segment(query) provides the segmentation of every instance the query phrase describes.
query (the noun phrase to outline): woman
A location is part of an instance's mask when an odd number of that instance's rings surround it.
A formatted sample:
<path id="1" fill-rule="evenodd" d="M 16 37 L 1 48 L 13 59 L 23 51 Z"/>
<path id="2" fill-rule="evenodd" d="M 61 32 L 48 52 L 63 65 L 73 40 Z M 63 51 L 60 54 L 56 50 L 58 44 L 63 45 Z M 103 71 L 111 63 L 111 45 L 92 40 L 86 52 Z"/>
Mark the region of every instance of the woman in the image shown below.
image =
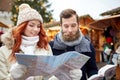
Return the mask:
<path id="1" fill-rule="evenodd" d="M 2 40 L 5 45 L 0 48 L 0 64 L 1 68 L 0 69 L 1 69 L 0 76 L 0 80 L 10 80 L 12 78 L 10 72 L 9 72 L 11 65 L 15 63 L 16 61 L 15 53 L 17 52 L 25 54 L 40 55 L 52 55 L 52 52 L 50 46 L 49 47 L 47 37 L 42 25 L 43 24 L 43 20 L 41 16 L 37 11 L 33 9 L 27 4 L 22 4 L 19 8 L 19 13 L 18 17 L 17 26 L 13 29 L 12 29 L 2 36 Z M 21 75 L 17 74 L 18 77 Z M 40 80 L 41 77 L 39 77 L 39 80 Z M 18 66 L 16 63 L 14 66 L 16 65 Z M 23 67 L 22 65 L 21 67 Z"/>
<path id="2" fill-rule="evenodd" d="M 51 47 L 49 46 L 47 37 L 45 32 L 43 28 L 43 20 L 41 16 L 37 11 L 33 9 L 27 4 L 24 3 L 19 6 L 19 11 L 17 25 L 16 27 L 10 30 L 2 36 L 2 41 L 4 44 L 5 45 L 0 48 L 0 80 L 43 80 L 42 76 L 31 76 L 26 79 L 24 75 L 26 71 L 27 70 L 25 66 L 18 64 L 16 61 L 15 53 L 19 53 L 35 55 L 41 55 L 52 56 L 52 54 Z M 57 78 L 53 76 L 48 80 L 56 80 Z M 74 69 L 73 72 L 72 76 L 76 75 L 76 71 Z M 80 72 L 79 74 L 81 77 L 81 72 L 82 71 L 78 70 L 77 75 L 79 71 Z"/>

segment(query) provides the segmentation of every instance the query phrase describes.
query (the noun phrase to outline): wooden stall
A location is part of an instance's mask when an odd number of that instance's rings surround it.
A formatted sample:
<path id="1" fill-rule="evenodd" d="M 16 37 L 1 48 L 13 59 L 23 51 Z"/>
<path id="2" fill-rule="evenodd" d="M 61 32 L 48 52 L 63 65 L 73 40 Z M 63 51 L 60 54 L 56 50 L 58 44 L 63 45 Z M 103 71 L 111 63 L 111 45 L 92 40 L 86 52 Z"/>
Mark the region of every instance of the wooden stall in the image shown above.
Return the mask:
<path id="1" fill-rule="evenodd" d="M 120 38 L 118 35 L 120 34 L 120 14 L 118 15 L 112 16 L 98 20 L 95 21 L 89 24 L 90 28 L 95 29 L 93 30 L 104 31 L 108 28 L 111 27 L 112 29 L 112 35 L 114 35 L 114 39 L 115 37 L 114 42 L 115 44 L 117 42 L 117 38 Z"/>
<path id="2" fill-rule="evenodd" d="M 91 38 L 96 50 L 97 53 L 98 51 L 97 56 L 99 53 L 100 58 L 96 58 L 99 59 L 96 61 L 100 62 L 101 60 L 101 51 L 104 50 L 100 47 L 102 47 L 101 44 L 102 39 L 101 41 L 102 38 L 100 37 L 103 36 L 109 32 L 106 31 L 106 30 L 111 27 L 112 30 L 110 32 L 112 36 L 113 48 L 114 46 L 114 45 L 117 41 L 118 36 L 115 34 L 119 34 L 117 33 L 120 32 L 120 15 L 117 15 L 108 17 L 98 20 L 97 20 L 89 24 L 90 28 L 95 31 L 91 33 L 95 35 L 93 36 L 92 36 Z M 96 43 L 93 38 L 92 40 L 92 37 L 93 37 L 96 39 L 96 36 L 95 38 L 96 35 L 97 37 Z M 105 34 L 103 35 L 103 31 Z M 114 48 L 113 49 L 114 51 Z"/>
<path id="3" fill-rule="evenodd" d="M 60 26 L 53 26 L 55 27 L 50 27 L 46 29 L 47 31 L 47 33 L 49 41 L 52 41 L 57 33 L 60 31 Z"/>
<path id="4" fill-rule="evenodd" d="M 113 46 L 115 50 L 115 45 L 118 44 L 116 43 L 120 41 L 120 14 L 117 15 L 111 16 L 110 16 L 106 18 L 95 21 L 91 23 L 90 22 L 90 26 L 92 29 L 99 30 L 99 31 L 102 30 L 104 31 L 111 26 L 113 30 L 111 32 L 113 36 L 113 43 L 114 45 Z M 120 80 L 120 70 L 119 72 L 120 68 L 119 64 L 116 68 L 116 80 Z M 98 47 L 96 51 L 100 50 L 100 47 Z M 96 44 L 100 45 L 100 43 L 98 43 Z M 97 39 L 100 40 L 100 38 Z"/>

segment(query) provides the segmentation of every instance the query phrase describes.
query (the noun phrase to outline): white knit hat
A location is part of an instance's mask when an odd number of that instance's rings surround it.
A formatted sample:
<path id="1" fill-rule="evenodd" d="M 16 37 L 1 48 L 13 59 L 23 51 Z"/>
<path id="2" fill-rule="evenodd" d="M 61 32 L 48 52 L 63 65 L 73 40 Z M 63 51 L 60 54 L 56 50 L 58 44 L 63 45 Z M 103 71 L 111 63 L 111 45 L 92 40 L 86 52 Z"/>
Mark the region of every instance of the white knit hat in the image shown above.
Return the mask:
<path id="1" fill-rule="evenodd" d="M 37 10 L 31 8 L 28 4 L 24 3 L 19 6 L 19 10 L 17 22 L 17 26 L 26 21 L 32 20 L 35 19 L 39 20 L 42 24 L 43 22 L 42 16 L 37 12 L 39 11 L 35 11 Z"/>

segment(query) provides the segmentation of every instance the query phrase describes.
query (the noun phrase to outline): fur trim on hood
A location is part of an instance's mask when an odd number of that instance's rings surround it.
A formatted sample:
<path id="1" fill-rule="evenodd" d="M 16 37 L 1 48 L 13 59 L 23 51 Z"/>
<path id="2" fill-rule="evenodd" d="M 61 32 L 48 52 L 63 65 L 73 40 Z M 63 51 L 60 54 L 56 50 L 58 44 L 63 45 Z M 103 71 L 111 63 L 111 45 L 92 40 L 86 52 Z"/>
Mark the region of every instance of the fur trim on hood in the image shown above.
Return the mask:
<path id="1" fill-rule="evenodd" d="M 14 39 L 12 35 L 12 29 L 14 28 L 10 29 L 5 33 L 2 35 L 1 36 L 1 40 L 4 46 L 5 45 L 9 48 L 7 49 L 12 49 L 12 48 L 14 44 Z"/>

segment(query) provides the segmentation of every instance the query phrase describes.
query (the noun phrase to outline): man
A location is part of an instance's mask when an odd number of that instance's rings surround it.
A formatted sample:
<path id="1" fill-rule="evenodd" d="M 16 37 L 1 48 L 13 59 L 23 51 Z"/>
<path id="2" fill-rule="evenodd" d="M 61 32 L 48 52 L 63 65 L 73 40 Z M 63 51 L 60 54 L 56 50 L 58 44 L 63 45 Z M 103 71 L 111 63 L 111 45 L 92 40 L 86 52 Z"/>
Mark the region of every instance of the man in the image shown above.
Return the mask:
<path id="1" fill-rule="evenodd" d="M 82 69 L 82 75 L 83 75 L 81 80 L 87 80 L 87 77 L 89 77 L 94 74 L 97 74 L 98 70 L 96 64 L 95 55 L 95 51 L 92 45 L 89 40 L 90 39 L 85 38 L 81 32 L 79 26 L 79 18 L 77 14 L 74 10 L 70 9 L 65 9 L 67 10 L 63 10 L 60 15 L 60 24 L 61 28 L 60 32 L 56 35 L 54 41 L 51 41 L 50 44 L 52 48 L 53 54 L 54 55 L 59 55 L 65 52 L 70 51 L 76 51 L 85 55 L 89 56 L 90 58 L 87 62 L 82 68 L 81 71 Z"/>

